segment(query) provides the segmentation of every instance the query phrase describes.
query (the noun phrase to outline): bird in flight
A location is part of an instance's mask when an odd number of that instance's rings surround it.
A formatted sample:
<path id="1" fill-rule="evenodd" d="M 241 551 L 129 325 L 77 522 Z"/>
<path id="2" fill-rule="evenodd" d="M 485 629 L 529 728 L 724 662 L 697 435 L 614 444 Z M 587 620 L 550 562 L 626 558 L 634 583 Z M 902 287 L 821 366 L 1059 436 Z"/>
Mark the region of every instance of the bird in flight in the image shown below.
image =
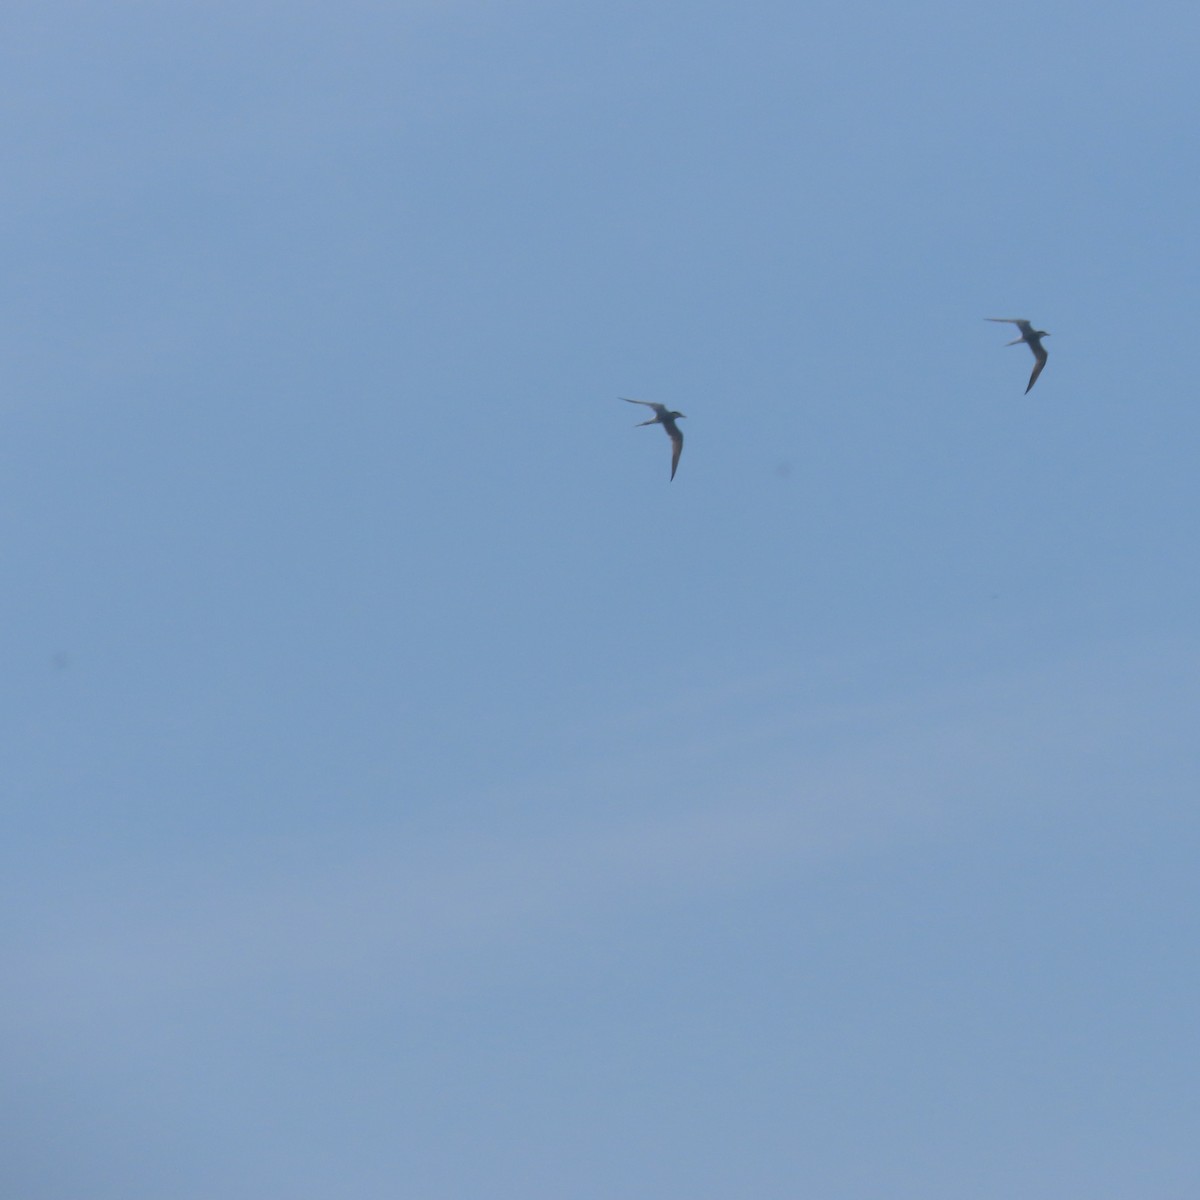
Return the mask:
<path id="1" fill-rule="evenodd" d="M 676 423 L 677 419 L 684 418 L 685 414 L 675 411 L 669 411 L 666 406 L 661 404 L 621 397 L 624 401 L 645 406 L 654 410 L 655 416 L 647 421 L 639 423 L 637 427 L 658 423 L 662 425 L 670 438 L 673 447 L 671 473 L 671 479 L 674 479 L 683 446 L 683 435 Z"/>
<path id="2" fill-rule="evenodd" d="M 1029 345 L 1036 361 L 1026 389 L 1026 395 L 1036 381 L 1047 361 L 1048 355 L 1042 344 L 1042 338 L 1049 336 L 1048 332 L 1035 330 L 1030 321 L 1024 319 L 986 318 L 988 321 L 1015 324 L 1021 332 L 1021 336 L 1006 344 L 1011 346 L 1023 342 Z"/>

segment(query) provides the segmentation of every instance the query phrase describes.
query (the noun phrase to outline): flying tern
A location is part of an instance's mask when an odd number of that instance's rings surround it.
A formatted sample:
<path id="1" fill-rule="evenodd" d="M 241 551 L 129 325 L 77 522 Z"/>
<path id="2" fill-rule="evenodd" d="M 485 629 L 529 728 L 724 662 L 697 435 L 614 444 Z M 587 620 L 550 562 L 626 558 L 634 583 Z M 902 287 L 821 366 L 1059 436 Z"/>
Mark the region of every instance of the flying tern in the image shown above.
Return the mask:
<path id="1" fill-rule="evenodd" d="M 995 318 L 985 318 L 989 321 L 1014 324 L 1021 332 L 1021 336 L 1006 344 L 1011 346 L 1023 342 L 1029 346 L 1036 360 L 1035 364 L 1026 389 L 1026 395 L 1036 381 L 1047 361 L 1048 355 L 1042 344 L 1042 338 L 1050 335 L 1045 331 L 1035 330 L 1030 321 L 1023 319 Z"/>
<path id="2" fill-rule="evenodd" d="M 658 423 L 662 425 L 669 437 L 673 447 L 671 471 L 671 479 L 674 479 L 683 446 L 683 435 L 676 423 L 677 419 L 684 418 L 685 414 L 675 411 L 670 411 L 665 405 L 651 402 L 622 397 L 624 401 L 650 407 L 656 413 L 650 420 L 639 423 L 637 427 Z"/>

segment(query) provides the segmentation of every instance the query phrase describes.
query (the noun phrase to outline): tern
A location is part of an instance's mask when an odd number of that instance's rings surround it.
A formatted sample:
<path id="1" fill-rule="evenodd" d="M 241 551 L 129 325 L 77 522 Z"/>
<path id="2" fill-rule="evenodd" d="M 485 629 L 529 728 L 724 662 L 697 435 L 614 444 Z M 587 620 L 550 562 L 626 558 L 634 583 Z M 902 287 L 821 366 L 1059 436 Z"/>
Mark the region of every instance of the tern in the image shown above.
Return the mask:
<path id="1" fill-rule="evenodd" d="M 1046 363 L 1048 356 L 1041 339 L 1050 334 L 1046 331 L 1039 331 L 1034 329 L 1030 321 L 1023 319 L 995 318 L 985 318 L 989 321 L 1014 324 L 1021 330 L 1021 336 L 1006 344 L 1011 346 L 1023 342 L 1029 346 L 1036 360 L 1035 364 L 1026 389 L 1026 395 L 1033 386 Z"/>
<path id="2" fill-rule="evenodd" d="M 624 401 L 645 406 L 654 410 L 655 416 L 647 421 L 639 423 L 637 427 L 658 423 L 662 425 L 670 438 L 673 447 L 671 473 L 671 479 L 674 479 L 683 446 L 683 435 L 676 423 L 677 419 L 684 418 L 685 414 L 675 411 L 669 411 L 665 405 L 651 402 L 622 397 Z"/>

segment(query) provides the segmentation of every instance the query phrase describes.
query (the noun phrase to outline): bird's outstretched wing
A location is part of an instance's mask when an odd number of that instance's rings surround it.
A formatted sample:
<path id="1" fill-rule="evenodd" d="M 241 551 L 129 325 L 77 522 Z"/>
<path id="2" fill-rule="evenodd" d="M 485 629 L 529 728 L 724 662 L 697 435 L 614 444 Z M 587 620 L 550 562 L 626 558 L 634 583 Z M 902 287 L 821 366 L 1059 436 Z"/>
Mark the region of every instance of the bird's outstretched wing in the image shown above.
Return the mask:
<path id="1" fill-rule="evenodd" d="M 1016 325 L 1021 332 L 1023 339 L 1033 332 L 1033 327 L 1031 323 L 1028 319 L 1006 318 L 984 318 L 989 321 L 1000 323 L 1008 323 Z"/>
<path id="2" fill-rule="evenodd" d="M 1037 361 L 1036 362 L 1030 377 L 1025 394 L 1029 392 L 1038 378 L 1048 359 L 1048 353 L 1041 344 L 1040 339 L 1035 343 L 1030 343 L 1030 347 Z"/>
<path id="3" fill-rule="evenodd" d="M 652 408 L 657 414 L 666 411 L 666 406 L 662 404 L 624 397 L 619 397 L 624 401 Z"/>
<path id="4" fill-rule="evenodd" d="M 671 473 L 670 480 L 674 479 L 681 454 L 684 440 L 682 432 L 673 423 L 672 426 L 668 431 L 673 447 Z"/>

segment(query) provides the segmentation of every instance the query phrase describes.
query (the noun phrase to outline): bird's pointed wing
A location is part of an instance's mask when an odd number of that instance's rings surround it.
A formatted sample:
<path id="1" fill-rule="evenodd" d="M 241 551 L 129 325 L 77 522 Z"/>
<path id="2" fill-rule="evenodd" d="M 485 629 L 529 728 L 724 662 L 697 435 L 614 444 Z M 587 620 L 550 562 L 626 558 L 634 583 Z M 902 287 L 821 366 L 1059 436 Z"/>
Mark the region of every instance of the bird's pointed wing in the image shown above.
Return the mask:
<path id="1" fill-rule="evenodd" d="M 1039 376 L 1047 361 L 1048 357 L 1048 353 L 1040 343 L 1034 345 L 1030 344 L 1037 361 L 1030 377 L 1026 390 L 1027 395 Z"/>
<path id="2" fill-rule="evenodd" d="M 984 319 L 993 322 L 1014 324 L 1019 326 L 1027 323 L 1024 319 L 1002 318 L 986 318 Z"/>
<path id="3" fill-rule="evenodd" d="M 683 434 L 676 426 L 668 431 L 670 436 L 673 448 L 672 458 L 671 479 L 672 481 L 674 478 L 680 458 L 683 446 Z"/>
<path id="4" fill-rule="evenodd" d="M 652 408 L 657 412 L 665 410 L 665 406 L 657 403 L 624 397 L 618 397 L 627 402 L 633 403 Z"/>

